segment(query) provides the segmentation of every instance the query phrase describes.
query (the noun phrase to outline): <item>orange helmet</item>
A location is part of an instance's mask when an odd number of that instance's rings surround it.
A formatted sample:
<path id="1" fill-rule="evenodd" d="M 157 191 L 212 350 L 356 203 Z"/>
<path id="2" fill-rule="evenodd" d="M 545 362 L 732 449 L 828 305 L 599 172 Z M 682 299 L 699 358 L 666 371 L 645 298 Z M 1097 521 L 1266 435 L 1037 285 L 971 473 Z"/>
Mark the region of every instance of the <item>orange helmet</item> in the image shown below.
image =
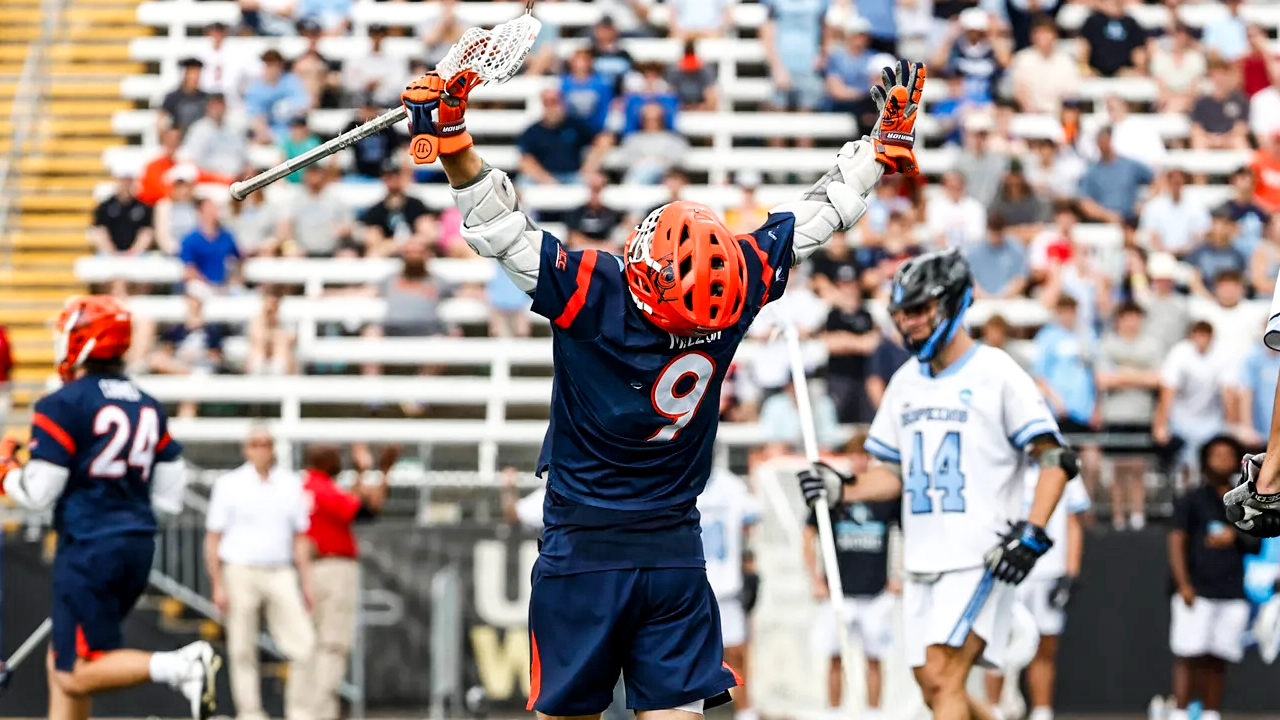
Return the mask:
<path id="1" fill-rule="evenodd" d="M 719 218 L 707 206 L 687 201 L 675 201 L 652 211 L 626 241 L 626 278 L 632 299 L 649 320 L 665 331 L 681 336 L 709 334 L 732 326 L 739 320 L 745 301 L 746 287 L 745 262 L 740 244 Z"/>
<path id="2" fill-rule="evenodd" d="M 74 296 L 68 300 L 55 325 L 55 359 L 59 375 L 64 382 L 72 381 L 76 370 L 87 359 L 114 359 L 123 357 L 130 346 L 132 331 L 131 314 L 118 299 L 107 295 Z"/>

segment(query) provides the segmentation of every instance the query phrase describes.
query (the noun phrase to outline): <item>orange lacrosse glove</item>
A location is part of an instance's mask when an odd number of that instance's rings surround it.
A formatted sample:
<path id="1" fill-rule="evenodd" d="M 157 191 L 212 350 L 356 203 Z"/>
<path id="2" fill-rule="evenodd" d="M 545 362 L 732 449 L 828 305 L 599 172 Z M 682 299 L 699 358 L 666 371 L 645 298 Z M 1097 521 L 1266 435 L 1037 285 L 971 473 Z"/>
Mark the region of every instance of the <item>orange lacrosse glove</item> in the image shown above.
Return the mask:
<path id="1" fill-rule="evenodd" d="M 439 155 L 456 153 L 473 146 L 473 139 L 467 131 L 464 116 L 469 92 L 480 82 L 474 72 L 467 71 L 448 81 L 432 71 L 411 83 L 401 95 L 402 103 L 408 115 L 412 137 L 409 150 L 415 164 L 428 164 L 434 162 Z"/>
<path id="2" fill-rule="evenodd" d="M 883 86 L 873 86 L 870 92 L 880 110 L 880 115 L 870 135 L 872 139 L 877 160 L 886 166 L 885 174 L 900 173 L 908 177 L 914 177 L 920 174 L 914 150 L 915 137 L 914 128 L 926 78 L 926 69 L 924 63 L 912 63 L 901 59 L 896 70 L 886 68 L 882 70 Z"/>
<path id="3" fill-rule="evenodd" d="M 20 468 L 21 464 L 16 455 L 20 444 L 18 440 L 12 437 L 7 437 L 0 441 L 0 496 L 5 495 L 3 480 L 10 470 Z"/>

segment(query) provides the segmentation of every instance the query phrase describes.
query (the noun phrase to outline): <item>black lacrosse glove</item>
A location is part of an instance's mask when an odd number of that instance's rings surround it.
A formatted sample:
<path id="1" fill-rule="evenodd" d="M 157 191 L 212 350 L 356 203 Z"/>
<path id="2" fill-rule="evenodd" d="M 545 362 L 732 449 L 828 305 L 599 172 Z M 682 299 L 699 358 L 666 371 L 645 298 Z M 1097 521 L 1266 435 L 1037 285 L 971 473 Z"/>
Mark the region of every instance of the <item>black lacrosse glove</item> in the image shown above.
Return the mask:
<path id="1" fill-rule="evenodd" d="M 1001 541 L 986 554 L 986 565 L 995 579 L 1016 585 L 1022 582 L 1036 562 L 1054 544 L 1043 528 L 1023 521 L 1009 523 L 1009 530 L 1001 536 Z"/>
<path id="2" fill-rule="evenodd" d="M 1076 577 L 1065 575 L 1056 580 L 1054 586 L 1049 592 L 1048 601 L 1050 606 L 1055 609 L 1062 610 L 1066 608 L 1070 602 L 1073 593 L 1077 584 Z"/>
<path id="3" fill-rule="evenodd" d="M 760 578 L 758 574 L 753 572 L 748 572 L 743 574 L 743 584 L 741 594 L 741 605 L 746 613 L 752 612 L 759 598 Z"/>
<path id="4" fill-rule="evenodd" d="M 815 509 L 825 491 L 828 505 L 833 507 L 840 503 L 843 495 L 842 490 L 845 485 L 850 485 L 856 483 L 856 476 L 845 475 L 823 462 L 818 462 L 798 473 L 798 480 L 802 494 L 808 506 Z M 827 473 L 834 476 L 834 480 L 824 477 Z"/>

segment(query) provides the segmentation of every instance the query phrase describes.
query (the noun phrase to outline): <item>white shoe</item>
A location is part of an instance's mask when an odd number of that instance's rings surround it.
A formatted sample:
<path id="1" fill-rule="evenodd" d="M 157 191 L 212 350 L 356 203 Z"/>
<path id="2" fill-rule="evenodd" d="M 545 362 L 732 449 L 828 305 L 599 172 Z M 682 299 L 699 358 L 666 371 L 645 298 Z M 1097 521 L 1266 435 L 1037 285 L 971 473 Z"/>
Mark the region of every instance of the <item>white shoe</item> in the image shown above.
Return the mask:
<path id="1" fill-rule="evenodd" d="M 175 651 L 186 664 L 173 685 L 189 701 L 193 720 L 207 720 L 212 716 L 215 709 L 216 691 L 216 677 L 221 665 L 221 659 L 208 642 L 198 641 Z"/>

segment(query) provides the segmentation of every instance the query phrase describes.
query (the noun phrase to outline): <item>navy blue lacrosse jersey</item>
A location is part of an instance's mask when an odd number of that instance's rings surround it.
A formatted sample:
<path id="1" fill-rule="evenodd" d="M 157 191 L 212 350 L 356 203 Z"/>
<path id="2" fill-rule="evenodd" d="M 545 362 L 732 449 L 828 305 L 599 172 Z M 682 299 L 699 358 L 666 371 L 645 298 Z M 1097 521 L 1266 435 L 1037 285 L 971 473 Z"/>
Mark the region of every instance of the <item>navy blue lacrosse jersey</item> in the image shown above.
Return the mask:
<path id="1" fill-rule="evenodd" d="M 551 234 L 544 232 L 538 284 L 533 294 L 533 310 L 552 321 L 554 376 L 550 423 L 537 469 L 547 477 L 541 573 L 550 574 L 636 567 L 702 567 L 703 561 L 696 500 L 709 478 L 719 413 L 721 386 L 735 352 L 760 308 L 783 293 L 792 263 L 793 214 L 781 212 L 752 234 L 737 236 L 746 260 L 748 284 L 745 305 L 737 325 L 704 338 L 680 338 L 657 328 L 646 319 L 630 297 L 620 257 L 599 250 L 569 251 Z"/>
<path id="2" fill-rule="evenodd" d="M 70 382 L 35 403 L 29 456 L 69 469 L 68 482 L 55 507 L 54 526 L 61 536 L 75 540 L 130 533 L 154 533 L 158 526 L 151 506 L 149 478 L 156 462 L 173 461 L 181 455 L 181 445 L 169 436 L 165 411 L 158 401 L 141 391 L 126 377 L 119 375 L 88 375 Z"/>

